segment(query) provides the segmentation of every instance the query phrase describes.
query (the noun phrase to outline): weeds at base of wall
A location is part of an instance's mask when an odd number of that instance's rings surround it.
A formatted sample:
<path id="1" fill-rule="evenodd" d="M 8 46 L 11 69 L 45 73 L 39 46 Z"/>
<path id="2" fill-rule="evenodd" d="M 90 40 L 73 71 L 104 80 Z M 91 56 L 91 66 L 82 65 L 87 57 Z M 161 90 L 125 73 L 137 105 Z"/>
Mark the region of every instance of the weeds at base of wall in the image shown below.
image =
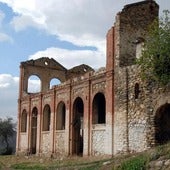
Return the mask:
<path id="1" fill-rule="evenodd" d="M 149 161 L 148 155 L 138 155 L 140 156 L 130 158 L 123 162 L 117 169 L 118 170 L 145 170 L 147 165 L 148 159 Z"/>
<path id="2" fill-rule="evenodd" d="M 114 165 L 113 170 L 146 170 L 150 168 L 152 166 L 156 167 L 156 162 L 158 162 L 158 165 L 161 160 L 162 162 L 162 163 L 170 159 L 170 143 L 166 143 L 168 144 L 161 145 L 154 148 L 145 152 L 137 154 L 132 155 L 128 157 L 123 157 L 117 158 L 116 164 Z M 170 164 L 166 165 L 164 165 L 164 167 L 170 169 Z"/>

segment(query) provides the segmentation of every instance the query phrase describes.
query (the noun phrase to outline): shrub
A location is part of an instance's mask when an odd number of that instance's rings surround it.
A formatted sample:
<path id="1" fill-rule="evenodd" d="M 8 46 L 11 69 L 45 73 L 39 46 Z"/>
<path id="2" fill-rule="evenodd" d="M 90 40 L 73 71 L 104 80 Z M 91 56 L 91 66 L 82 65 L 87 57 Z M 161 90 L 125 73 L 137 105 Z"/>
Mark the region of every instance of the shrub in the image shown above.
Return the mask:
<path id="1" fill-rule="evenodd" d="M 148 158 L 148 156 L 146 155 L 138 155 L 140 156 L 133 157 L 125 161 L 119 166 L 118 170 L 145 170 L 147 166 Z"/>

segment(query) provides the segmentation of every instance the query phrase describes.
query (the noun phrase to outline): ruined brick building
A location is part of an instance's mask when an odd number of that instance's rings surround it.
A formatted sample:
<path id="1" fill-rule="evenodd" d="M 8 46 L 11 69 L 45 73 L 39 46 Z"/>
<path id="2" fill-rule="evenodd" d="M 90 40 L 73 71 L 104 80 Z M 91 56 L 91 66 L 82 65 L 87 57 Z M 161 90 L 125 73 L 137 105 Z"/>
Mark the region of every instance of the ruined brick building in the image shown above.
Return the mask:
<path id="1" fill-rule="evenodd" d="M 163 143 L 169 140 L 170 132 L 170 117 L 167 112 L 170 112 L 170 89 L 167 88 L 163 89 L 152 82 L 143 82 L 139 77 L 140 70 L 134 63 L 136 57 L 140 57 L 141 47 L 149 25 L 158 17 L 159 7 L 154 0 L 147 0 L 124 6 L 123 10 L 117 14 L 115 23 L 111 29 L 107 32 L 107 46 L 106 67 L 95 71 L 90 67 L 86 65 L 80 65 L 69 70 L 53 59 L 45 57 L 20 63 L 20 85 L 18 105 L 18 128 L 16 149 L 17 153 L 24 153 L 54 155 L 114 155 L 119 153 L 134 152 L 142 151 L 160 143 Z M 28 93 L 28 80 L 31 75 L 37 75 L 41 81 L 41 91 L 38 93 Z M 62 83 L 50 88 L 50 80 L 57 77 Z"/>

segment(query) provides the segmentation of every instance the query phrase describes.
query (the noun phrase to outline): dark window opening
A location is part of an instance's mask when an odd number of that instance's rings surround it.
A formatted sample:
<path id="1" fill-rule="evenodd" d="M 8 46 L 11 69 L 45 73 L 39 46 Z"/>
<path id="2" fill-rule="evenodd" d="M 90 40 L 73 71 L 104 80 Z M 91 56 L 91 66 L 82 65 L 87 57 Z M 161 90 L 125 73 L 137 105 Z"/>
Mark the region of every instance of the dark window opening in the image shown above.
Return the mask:
<path id="1" fill-rule="evenodd" d="M 21 118 L 21 132 L 26 132 L 27 130 L 27 114 L 26 110 L 23 110 Z"/>
<path id="2" fill-rule="evenodd" d="M 135 86 L 134 91 L 135 95 L 135 99 L 138 99 L 139 98 L 140 88 L 138 83 L 136 83 Z"/>
<path id="3" fill-rule="evenodd" d="M 38 111 L 36 107 L 34 107 L 32 111 L 32 115 L 31 126 L 31 147 L 30 150 L 31 148 L 30 152 L 33 154 L 36 154 L 36 150 L 37 146 L 36 147 L 37 143 L 36 145 L 37 139 L 37 119 Z"/>
<path id="4" fill-rule="evenodd" d="M 93 124 L 102 124 L 106 122 L 106 117 L 105 119 L 106 115 L 106 105 L 105 107 L 106 103 L 105 98 L 103 94 L 101 93 L 97 93 L 99 94 L 96 94 L 93 100 L 93 119 L 92 117 Z"/>
<path id="5" fill-rule="evenodd" d="M 51 112 L 50 107 L 51 106 L 47 105 L 44 107 L 43 116 L 43 131 L 49 131 L 50 129 L 50 122 Z"/>
<path id="6" fill-rule="evenodd" d="M 64 102 L 60 102 L 58 105 L 57 109 L 56 118 L 56 130 L 64 130 L 65 128 L 65 123 L 66 109 Z"/>

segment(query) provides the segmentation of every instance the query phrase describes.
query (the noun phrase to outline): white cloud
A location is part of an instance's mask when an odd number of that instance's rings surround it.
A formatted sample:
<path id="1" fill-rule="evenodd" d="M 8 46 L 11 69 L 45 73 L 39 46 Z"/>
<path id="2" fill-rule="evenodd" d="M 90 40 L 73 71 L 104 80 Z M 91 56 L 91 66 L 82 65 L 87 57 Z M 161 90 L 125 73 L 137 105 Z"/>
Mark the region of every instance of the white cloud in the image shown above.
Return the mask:
<path id="1" fill-rule="evenodd" d="M 53 34 L 62 40 L 66 40 L 78 45 L 86 45 L 95 46 L 101 49 L 101 45 L 105 38 L 106 33 L 109 28 L 113 25 L 115 15 L 123 8 L 123 6 L 130 3 L 138 2 L 141 0 L 120 0 L 122 1 L 110 0 L 105 1 L 103 0 L 48 0 L 48 3 L 41 0 L 0 0 L 0 1 L 8 4 L 13 10 L 18 15 L 14 17 L 11 23 L 17 31 L 24 29 L 31 26 L 40 29 L 45 29 L 49 34 Z M 161 0 L 157 0 L 161 7 L 166 8 L 170 8 L 169 0 L 165 0 L 162 2 Z"/>
<path id="2" fill-rule="evenodd" d="M 1 103 L 0 117 L 2 117 L 4 118 L 5 116 L 12 117 L 16 120 L 17 116 L 17 105 L 18 91 L 19 77 L 13 77 L 12 75 L 8 74 L 0 74 L 0 105 Z"/>
<path id="3" fill-rule="evenodd" d="M 15 29 L 16 31 L 20 31 L 25 29 L 29 27 L 34 27 L 41 28 L 41 25 L 38 25 L 37 22 L 35 22 L 32 18 L 32 17 L 24 15 L 20 15 L 22 16 L 15 16 L 11 22 L 11 24 Z"/>
<path id="4" fill-rule="evenodd" d="M 8 35 L 4 33 L 0 32 L 0 42 L 8 42 L 12 43 L 13 41 L 12 37 L 11 37 Z"/>
<path id="5" fill-rule="evenodd" d="M 12 43 L 13 41 L 13 40 L 10 36 L 3 32 L 0 32 L 0 42 L 8 42 Z M 2 27 L 2 23 L 5 17 L 5 16 L 4 12 L 0 10 L 0 29 Z"/>
<path id="6" fill-rule="evenodd" d="M 53 58 L 64 66 L 64 67 L 69 68 L 73 67 L 74 66 L 82 64 L 86 64 L 94 68 L 98 68 L 102 66 L 105 66 L 105 56 L 103 52 L 101 51 L 82 50 L 69 50 L 56 48 L 52 47 L 54 48 L 49 48 L 43 51 L 40 51 L 30 56 L 29 59 L 36 59 L 42 57 L 49 57 Z"/>
<path id="7" fill-rule="evenodd" d="M 11 23 L 12 23 L 17 32 L 28 27 L 35 27 L 39 29 L 44 29 L 47 33 L 55 35 L 61 40 L 65 40 L 77 45 L 82 46 L 95 46 L 101 51 L 105 52 L 105 37 L 108 29 L 112 26 L 114 19 L 115 14 L 119 11 L 126 2 L 123 0 L 119 3 L 115 0 L 107 0 L 107 2 L 102 0 L 49 0 L 45 3 L 41 0 L 0 0 L 2 2 L 6 2 L 18 15 L 14 17 Z M 134 0 L 127 0 L 130 2 L 134 2 Z"/>
<path id="8" fill-rule="evenodd" d="M 47 33 L 55 35 L 61 40 L 65 40 L 77 45 L 82 46 L 95 46 L 101 51 L 105 52 L 105 48 L 103 48 L 107 31 L 113 24 L 115 16 L 126 4 L 135 2 L 139 2 L 141 0 L 120 0 L 122 1 L 110 0 L 105 1 L 103 0 L 49 0 L 45 3 L 41 0 L 0 0 L 0 2 L 4 2 L 8 4 L 13 10 L 18 15 L 14 17 L 11 22 L 17 32 L 18 31 L 28 28 L 26 27 L 34 27 L 38 29 L 44 29 Z M 160 3 L 163 7 L 167 6 L 169 0 L 163 0 L 165 1 L 158 0 L 159 5 Z"/>

